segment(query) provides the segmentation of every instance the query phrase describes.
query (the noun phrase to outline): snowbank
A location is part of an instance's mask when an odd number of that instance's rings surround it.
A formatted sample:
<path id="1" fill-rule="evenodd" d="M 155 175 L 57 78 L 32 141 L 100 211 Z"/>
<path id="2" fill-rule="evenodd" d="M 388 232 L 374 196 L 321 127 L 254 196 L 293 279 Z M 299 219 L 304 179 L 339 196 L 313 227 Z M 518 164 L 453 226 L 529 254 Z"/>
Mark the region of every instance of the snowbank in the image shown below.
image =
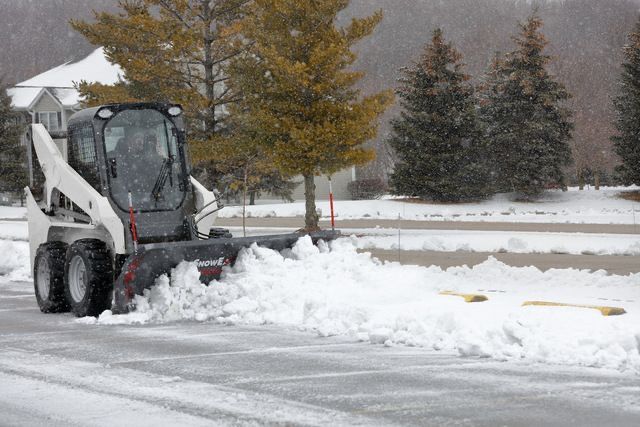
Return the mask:
<path id="1" fill-rule="evenodd" d="M 5 240 L 11 240 L 28 241 L 28 225 L 26 221 L 6 221 L 0 220 L 0 239 Z"/>
<path id="2" fill-rule="evenodd" d="M 0 206 L 0 219 L 25 219 L 27 215 L 26 208 L 24 207 Z"/>
<path id="3" fill-rule="evenodd" d="M 447 204 L 433 203 L 411 203 L 396 199 L 361 201 L 337 201 L 335 205 L 337 219 L 396 219 L 442 221 L 528 222 L 533 223 L 565 223 L 634 224 L 640 220 L 640 204 L 619 198 L 620 191 L 638 190 L 638 187 L 607 187 L 599 191 L 591 190 L 580 191 L 576 188 L 571 188 L 566 193 L 559 190 L 547 191 L 537 202 L 527 203 L 510 201 L 510 194 L 499 194 L 488 200 L 472 203 Z M 304 215 L 304 201 L 293 203 L 267 204 L 247 207 L 249 217 L 291 217 Z M 242 208 L 235 206 L 225 208 L 219 212 L 219 217 L 242 217 Z M 323 218 L 327 219 L 330 211 L 328 201 L 317 201 L 316 204 Z M 326 197 L 320 193 L 318 197 Z"/>
<path id="4" fill-rule="evenodd" d="M 316 331 L 320 336 L 347 335 L 359 340 L 388 345 L 402 344 L 427 347 L 436 350 L 455 351 L 464 356 L 492 357 L 500 360 L 521 359 L 537 362 L 612 368 L 640 373 L 640 274 L 628 276 L 607 276 L 603 271 L 553 270 L 542 272 L 534 268 L 512 268 L 492 259 L 472 268 L 457 267 L 446 270 L 435 267 L 402 266 L 396 263 L 382 263 L 367 254 L 358 254 L 353 244 L 345 239 L 316 247 L 305 237 L 291 250 L 280 253 L 255 246 L 242 251 L 235 266 L 226 269 L 221 280 L 212 282 L 208 287 L 199 282 L 197 269 L 193 264 L 183 263 L 173 270 L 171 280 L 164 276 L 158 279 L 155 287 L 137 300 L 138 310 L 132 314 L 115 316 L 106 310 L 98 319 L 79 319 L 80 323 L 131 324 L 185 320 L 256 324 L 275 323 Z M 576 303 L 621 305 L 629 312 L 623 316 L 605 317 L 595 310 L 557 307 L 520 307 L 525 299 L 548 300 Z M 488 302 L 468 304 L 458 297 L 438 295 L 441 290 L 482 292 L 490 298 Z M 602 301 L 604 297 L 617 301 Z"/>
<path id="5" fill-rule="evenodd" d="M 13 281 L 27 281 L 31 279 L 29 252 L 29 247 L 27 242 L 22 241 L 0 240 L 0 276 L 2 276 L 0 282 Z"/>
<path id="6" fill-rule="evenodd" d="M 459 251 L 470 252 L 544 253 L 599 255 L 640 255 L 640 235 L 626 234 L 566 233 L 542 232 L 522 232 L 434 230 L 401 230 L 399 239 L 398 230 L 386 229 L 345 230 L 345 232 L 358 233 L 351 236 L 352 242 L 360 249 L 371 249 L 400 250 L 453 252 Z"/>
<path id="7" fill-rule="evenodd" d="M 389 228 L 340 228 L 341 233 L 355 244 L 358 249 L 373 250 L 371 249 L 397 250 L 399 245 L 401 250 L 413 251 L 466 252 L 533 253 L 577 254 L 590 255 L 622 255 L 627 256 L 640 255 L 640 234 L 627 234 L 544 232 L 486 231 L 401 229 L 399 242 L 397 229 Z M 247 236 L 255 236 L 295 232 L 296 228 L 270 227 L 247 227 Z M 231 226 L 227 227 L 234 236 L 243 236 L 242 227 Z"/>

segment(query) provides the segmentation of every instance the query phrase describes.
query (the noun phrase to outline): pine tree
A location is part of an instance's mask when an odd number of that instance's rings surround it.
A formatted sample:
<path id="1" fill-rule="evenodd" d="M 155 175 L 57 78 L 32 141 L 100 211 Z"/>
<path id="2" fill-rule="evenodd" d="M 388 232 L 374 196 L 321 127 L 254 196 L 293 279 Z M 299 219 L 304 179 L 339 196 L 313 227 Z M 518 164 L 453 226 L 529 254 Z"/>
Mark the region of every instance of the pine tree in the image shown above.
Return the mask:
<path id="1" fill-rule="evenodd" d="M 617 133 L 612 139 L 614 143 L 616 152 L 623 163 L 616 168 L 617 178 L 626 185 L 635 184 L 640 184 L 640 58 L 640 19 L 633 30 L 628 36 L 628 42 L 624 47 L 624 53 L 625 61 L 622 65 L 622 72 L 619 85 L 619 94 L 614 100 L 614 106 L 617 114 L 615 122 Z"/>
<path id="2" fill-rule="evenodd" d="M 262 135 L 261 143 L 272 156 L 274 164 L 286 175 L 303 175 L 305 187 L 305 229 L 310 230 L 317 229 L 318 217 L 316 212 L 314 176 L 334 173 L 348 166 L 365 163 L 373 158 L 374 152 L 362 145 L 377 134 L 377 118 L 391 101 L 392 94 L 387 91 L 363 98 L 354 86 L 362 75 L 349 69 L 356 57 L 350 48 L 358 41 L 370 34 L 382 18 L 380 11 L 369 18 L 351 20 L 350 25 L 340 28 L 336 26 L 336 16 L 349 5 L 349 0 L 255 0 L 250 5 L 246 18 L 241 22 L 240 27 L 244 40 L 250 47 L 249 53 L 235 59 L 229 71 L 233 87 L 243 88 L 244 96 L 243 104 Z"/>
<path id="3" fill-rule="evenodd" d="M 571 122 L 571 112 L 562 105 L 570 96 L 562 84 L 554 80 L 546 69 L 552 59 L 542 53 L 548 42 L 540 30 L 542 22 L 535 12 L 520 27 L 522 32 L 514 39 L 517 49 L 493 62 L 482 97 L 481 118 L 486 129 L 485 134 L 492 155 L 496 189 L 500 191 L 515 191 L 523 199 L 531 199 L 552 185 L 564 186 L 564 168 L 572 161 L 569 143 L 573 126 Z"/>
<path id="4" fill-rule="evenodd" d="M 119 3 L 121 11 L 117 14 L 95 13 L 95 22 L 72 21 L 72 26 L 95 44 L 104 46 L 107 57 L 123 69 L 125 78 L 114 85 L 80 82 L 78 86 L 88 105 L 92 106 L 115 102 L 156 101 L 180 103 L 186 111 L 188 138 L 196 162 L 195 173 L 210 185 L 228 184 L 236 188 L 237 176 L 243 176 L 246 167 L 253 171 L 252 191 L 267 191 L 280 181 L 284 189 L 290 185 L 275 167 L 265 168 L 261 156 L 244 156 L 246 150 L 237 147 L 237 153 L 226 149 L 225 142 L 238 121 L 227 123 L 230 119 L 228 112 L 239 97 L 239 92 L 234 92 L 228 84 L 225 66 L 230 59 L 242 52 L 241 44 L 233 42 L 238 30 L 236 25 L 248 0 L 124 0 Z M 249 165 L 240 160 L 255 159 L 254 165 Z M 247 140 L 239 137 L 237 142 Z"/>
<path id="5" fill-rule="evenodd" d="M 19 124 L 17 114 L 11 109 L 11 99 L 7 93 L 7 88 L 0 79 L 0 191 L 15 192 L 19 192 L 27 185 L 26 162 L 26 149 L 21 143 L 22 126 Z"/>
<path id="6" fill-rule="evenodd" d="M 457 201 L 477 198 L 485 195 L 487 178 L 484 168 L 481 131 L 477 117 L 473 87 L 469 82 L 470 77 L 462 72 L 461 54 L 449 43 L 445 42 L 442 31 L 437 29 L 419 61 L 402 70 L 404 75 L 400 79 L 401 86 L 398 92 L 404 110 L 398 119 L 392 121 L 393 134 L 388 142 L 395 151 L 399 159 L 390 178 L 395 194 L 412 196 L 439 201 Z"/>
<path id="7" fill-rule="evenodd" d="M 243 232 L 245 228 L 246 208 L 248 197 L 252 203 L 256 195 L 263 191 L 271 191 L 274 195 L 282 197 L 291 201 L 291 195 L 296 184 L 282 175 L 274 165 L 271 155 L 261 143 L 263 136 L 248 114 L 240 108 L 240 104 L 230 105 L 230 113 L 226 130 L 215 137 L 216 155 L 226 160 L 222 163 L 218 163 L 220 176 L 215 183 L 215 188 L 223 191 L 228 195 L 240 195 L 242 199 L 243 213 Z M 207 156 L 202 150 L 207 148 L 197 144 L 192 156 L 197 160 Z"/>
<path id="8" fill-rule="evenodd" d="M 231 41 L 234 36 L 233 23 L 241 16 L 243 7 L 249 0 L 119 0 L 120 13 L 114 14 L 105 12 L 95 13 L 94 22 L 71 21 L 71 25 L 92 43 L 104 47 L 107 58 L 124 70 L 124 80 L 113 86 L 80 82 L 79 88 L 91 106 L 112 102 L 145 101 L 170 101 L 182 104 L 190 121 L 191 138 L 206 142 L 222 125 L 224 107 L 235 100 L 236 95 L 223 83 L 228 79 L 224 72 L 224 63 L 239 52 Z"/>

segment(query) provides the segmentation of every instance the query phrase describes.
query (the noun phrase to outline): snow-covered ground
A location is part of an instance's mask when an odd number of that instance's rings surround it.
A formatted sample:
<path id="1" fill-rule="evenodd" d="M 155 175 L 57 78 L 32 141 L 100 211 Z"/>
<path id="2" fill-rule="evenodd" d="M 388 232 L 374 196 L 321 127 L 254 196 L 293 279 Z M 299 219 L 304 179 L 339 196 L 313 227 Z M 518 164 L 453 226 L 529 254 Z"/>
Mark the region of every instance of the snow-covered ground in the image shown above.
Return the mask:
<path id="1" fill-rule="evenodd" d="M 25 241 L 28 240 L 28 227 L 26 221 L 21 221 L 17 218 L 13 221 L 0 220 L 0 239 L 5 240 L 21 240 Z M 2 214 L 0 211 L 0 215 Z"/>
<path id="2" fill-rule="evenodd" d="M 304 237 L 292 250 L 282 253 L 255 247 L 243 251 L 234 267 L 226 269 L 222 279 L 207 286 L 201 283 L 195 265 L 183 263 L 174 270 L 172 278 L 160 277 L 152 290 L 138 300 L 138 311 L 118 317 L 106 311 L 99 319 L 85 318 L 77 322 L 104 325 L 162 323 L 188 320 L 236 324 L 277 324 L 315 332 L 321 336 L 338 335 L 354 340 L 387 345 L 405 345 L 496 359 L 608 368 L 640 374 L 640 274 L 625 276 L 607 275 L 605 271 L 551 270 L 543 272 L 535 268 L 516 268 L 505 265 L 492 258 L 477 266 L 448 268 L 411 266 L 380 262 L 367 253 L 358 253 L 357 249 L 398 249 L 398 230 L 386 229 L 343 230 L 358 234 L 316 248 Z M 564 233 L 401 230 L 400 249 L 415 250 L 539 253 L 614 254 L 639 255 L 638 236 Z M 18 220 L 25 212 L 17 208 L 2 208 L 0 216 L 15 219 L 0 221 L 0 284 L 30 280 L 26 222 Z M 583 308 L 522 306 L 526 300 L 533 300 L 622 307 L 628 312 L 620 316 L 605 317 L 597 310 Z M 458 296 L 440 295 L 441 291 L 484 294 L 489 301 L 468 304 Z M 250 233 L 263 234 L 265 229 L 249 229 Z M 379 203 L 399 203 L 391 199 Z"/>
<path id="3" fill-rule="evenodd" d="M 30 268 L 29 251 L 28 243 L 23 241 L 4 240 L 0 240 L 0 283 L 3 282 L 30 280 L 31 276 Z"/>
<path id="4" fill-rule="evenodd" d="M 198 271 L 193 264 L 183 263 L 174 270 L 171 279 L 162 276 L 144 297 L 139 297 L 137 311 L 127 315 L 114 316 L 108 310 L 98 318 L 83 318 L 78 322 L 106 324 L 138 324 L 184 320 L 252 324 L 270 323 L 293 326 L 316 332 L 321 336 L 342 335 L 376 344 L 422 346 L 437 350 L 457 351 L 460 355 L 490 357 L 502 360 L 522 359 L 536 362 L 609 368 L 640 373 L 640 274 L 625 276 L 608 276 L 604 271 L 552 270 L 542 272 L 534 268 L 512 268 L 492 259 L 473 268 L 457 267 L 446 270 L 379 262 L 368 254 L 358 254 L 353 244 L 345 239 L 317 247 L 313 246 L 308 238 L 302 238 L 293 249 L 282 254 L 268 249 L 253 247 L 242 252 L 235 266 L 226 270 L 222 279 L 207 286 L 200 283 Z M 562 307 L 521 306 L 526 299 L 580 304 L 622 306 L 628 314 L 608 317 L 593 309 Z M 440 295 L 441 290 L 488 295 L 489 301 L 478 303 L 465 303 L 461 297 Z"/>
<path id="5" fill-rule="evenodd" d="M 478 252 L 541 253 L 600 255 L 640 255 L 640 235 L 626 234 L 604 234 L 532 232 L 468 231 L 412 230 L 365 229 L 361 230 L 347 230 L 346 233 L 353 233 L 350 238 L 359 249 L 382 249 L 453 252 L 457 251 Z"/>
<path id="6" fill-rule="evenodd" d="M 539 253 L 573 254 L 594 255 L 640 255 L 640 235 L 630 234 L 567 233 L 549 232 L 475 231 L 443 230 L 423 230 L 378 228 L 360 229 L 343 228 L 339 230 L 359 249 L 373 249 L 418 251 L 461 252 Z M 288 233 L 295 231 L 295 228 L 281 228 L 247 227 L 247 236 Z M 242 227 L 228 227 L 234 236 L 243 236 Z"/>
<path id="7" fill-rule="evenodd" d="M 500 194 L 486 201 L 456 204 L 414 203 L 391 198 L 371 201 L 337 201 L 335 205 L 337 219 L 396 219 L 401 218 L 409 220 L 511 222 L 555 223 L 635 224 L 640 219 L 640 204 L 617 197 L 621 191 L 637 190 L 635 187 L 609 187 L 596 191 L 592 189 L 580 191 L 576 188 L 571 188 L 566 193 L 559 190 L 548 191 L 536 202 L 531 203 L 515 202 L 510 200 L 510 195 Z M 247 207 L 249 217 L 291 217 L 304 215 L 304 201 L 295 203 L 261 204 Z M 219 213 L 220 217 L 241 217 L 243 208 L 236 206 L 228 206 Z M 323 218 L 327 218 L 330 213 L 328 201 L 320 201 L 316 204 Z"/>
<path id="8" fill-rule="evenodd" d="M 26 208 L 22 207 L 4 206 L 0 206 L 0 220 L 9 219 L 26 219 Z M 2 221 L 3 225 L 7 223 L 7 221 Z M 1 227 L 4 228 L 6 227 Z"/>
<path id="9" fill-rule="evenodd" d="M 365 249 L 410 250 L 414 251 L 471 252 L 541 253 L 604 255 L 640 255 L 640 235 L 628 234 L 563 233 L 547 232 L 458 231 L 454 230 L 400 230 L 400 240 L 398 236 L 398 230 L 381 228 L 361 229 L 353 229 L 345 228 L 340 231 L 360 249 Z M 0 250 L 4 247 L 19 248 L 10 252 L 12 257 L 20 257 L 26 250 L 26 245 L 20 245 L 17 241 L 28 241 L 27 222 L 17 221 L 0 221 Z M 248 228 L 247 235 L 262 235 L 294 232 L 294 228 Z M 242 227 L 229 227 L 234 236 L 242 236 Z"/>

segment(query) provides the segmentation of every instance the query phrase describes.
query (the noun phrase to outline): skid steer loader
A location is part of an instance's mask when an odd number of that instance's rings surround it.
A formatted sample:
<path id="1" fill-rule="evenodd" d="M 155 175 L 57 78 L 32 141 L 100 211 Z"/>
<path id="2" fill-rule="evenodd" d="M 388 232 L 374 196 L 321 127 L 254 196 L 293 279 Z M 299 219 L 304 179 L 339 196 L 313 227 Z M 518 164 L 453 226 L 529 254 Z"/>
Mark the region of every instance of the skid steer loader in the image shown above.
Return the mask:
<path id="1" fill-rule="evenodd" d="M 158 103 L 132 103 L 100 106 L 79 111 L 69 118 L 66 138 L 54 140 L 42 124 L 33 124 L 30 129 L 29 160 L 30 185 L 26 189 L 30 252 L 36 299 L 42 312 L 72 311 L 77 316 L 96 316 L 108 308 L 119 314 L 134 309 L 134 297 L 153 285 L 157 276 L 170 273 L 171 269 L 183 260 L 196 262 L 204 283 L 220 277 L 223 266 L 233 263 L 240 249 L 255 243 L 278 251 L 291 246 L 301 236 L 297 233 L 269 236 L 234 238 L 225 230 L 213 227 L 217 211 L 223 207 L 218 198 L 192 177 L 181 106 Z M 335 239 L 340 233 L 335 231 L 321 231 L 310 235 L 313 241 Z"/>

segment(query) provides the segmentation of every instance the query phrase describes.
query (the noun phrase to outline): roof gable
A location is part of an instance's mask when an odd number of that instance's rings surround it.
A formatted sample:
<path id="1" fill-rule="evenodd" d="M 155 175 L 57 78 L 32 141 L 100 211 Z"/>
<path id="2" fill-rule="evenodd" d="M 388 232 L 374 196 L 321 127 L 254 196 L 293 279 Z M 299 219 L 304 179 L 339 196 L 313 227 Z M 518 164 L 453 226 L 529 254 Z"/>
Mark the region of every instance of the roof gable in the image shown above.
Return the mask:
<path id="1" fill-rule="evenodd" d="M 19 83 L 7 91 L 12 100 L 12 107 L 16 110 L 31 110 L 45 93 L 52 97 L 56 103 L 67 109 L 77 109 L 81 101 L 79 92 L 75 88 L 74 84 L 83 81 L 112 85 L 119 81 L 123 75 L 121 68 L 117 65 L 110 63 L 104 55 L 104 49 L 100 47 L 84 58 L 78 61 L 66 63 Z"/>
<path id="2" fill-rule="evenodd" d="M 84 58 L 75 62 L 68 62 L 17 84 L 18 87 L 31 87 L 73 88 L 75 83 L 82 81 L 101 83 L 107 85 L 115 84 L 123 74 L 121 68 L 117 65 L 110 63 L 105 56 L 103 48 L 100 47 Z"/>
<path id="3" fill-rule="evenodd" d="M 11 99 L 11 103 L 12 107 L 16 110 L 27 110 L 36 98 L 39 97 L 44 88 L 34 87 L 15 87 L 7 89 L 8 94 Z"/>
<path id="4" fill-rule="evenodd" d="M 28 108 L 29 110 L 33 110 L 42 100 L 44 97 L 48 97 L 54 101 L 54 102 L 58 107 L 59 108 L 63 108 L 63 106 L 58 98 L 51 93 L 47 88 L 45 88 L 41 90 L 41 91 L 34 99 L 31 103 Z"/>

